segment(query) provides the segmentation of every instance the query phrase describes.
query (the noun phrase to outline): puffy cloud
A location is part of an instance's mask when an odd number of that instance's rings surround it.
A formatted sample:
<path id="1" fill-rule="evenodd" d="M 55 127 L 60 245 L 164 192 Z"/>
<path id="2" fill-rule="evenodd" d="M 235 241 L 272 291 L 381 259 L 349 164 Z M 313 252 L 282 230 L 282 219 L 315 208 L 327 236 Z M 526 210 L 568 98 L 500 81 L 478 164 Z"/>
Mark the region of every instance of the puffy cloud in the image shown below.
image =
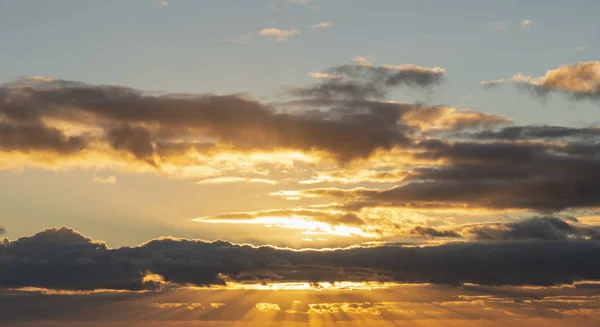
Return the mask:
<path id="1" fill-rule="evenodd" d="M 529 28 L 531 26 L 532 22 L 531 20 L 527 19 L 523 19 L 520 24 L 521 27 L 524 28 Z"/>
<path id="2" fill-rule="evenodd" d="M 529 91 L 533 94 L 537 96 L 543 97 L 552 92 L 566 94 L 577 100 L 587 99 L 594 100 L 600 99 L 600 62 L 579 62 L 574 64 L 564 65 L 554 69 L 548 70 L 544 76 L 535 78 L 530 76 L 526 76 L 521 73 L 514 74 L 511 79 L 507 80 L 502 79 L 493 81 L 486 81 L 482 82 L 482 86 L 493 86 L 504 83 L 510 82 Z"/>
<path id="3" fill-rule="evenodd" d="M 600 244 L 595 241 L 573 240 L 470 243 L 452 243 L 440 246 L 408 247 L 394 245 L 323 250 L 294 250 L 233 244 L 222 241 L 209 242 L 167 238 L 155 239 L 136 247 L 109 249 L 101 243 L 93 241 L 69 229 L 63 228 L 46 230 L 33 236 L 10 241 L 0 247 L 0 288 L 36 287 L 77 290 L 110 289 L 138 290 L 155 288 L 170 284 L 189 285 L 208 285 L 223 284 L 228 280 L 276 280 L 283 282 L 384 281 L 496 285 L 543 285 L 570 284 L 579 280 L 600 280 L 599 263 L 591 259 L 600 255 Z"/>
<path id="4" fill-rule="evenodd" d="M 287 42 L 289 37 L 294 36 L 301 34 L 300 30 L 296 29 L 283 30 L 275 28 L 267 28 L 260 31 L 259 30 L 259 35 L 267 37 L 276 37 L 279 42 Z"/>

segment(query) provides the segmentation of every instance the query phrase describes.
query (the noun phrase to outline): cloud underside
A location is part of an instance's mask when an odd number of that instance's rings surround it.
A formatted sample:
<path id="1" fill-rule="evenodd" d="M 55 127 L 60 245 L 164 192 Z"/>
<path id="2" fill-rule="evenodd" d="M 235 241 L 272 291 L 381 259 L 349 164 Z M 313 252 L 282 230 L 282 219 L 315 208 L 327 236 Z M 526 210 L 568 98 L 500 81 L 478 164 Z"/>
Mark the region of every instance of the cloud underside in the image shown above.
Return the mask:
<path id="1" fill-rule="evenodd" d="M 600 280 L 600 262 L 594 259 L 600 255 L 600 243 L 592 240 L 529 241 L 459 243 L 440 246 L 418 247 L 404 247 L 397 245 L 370 247 L 360 247 L 332 250 L 295 250 L 239 245 L 223 241 L 208 242 L 193 240 L 164 238 L 152 240 L 139 246 L 111 249 L 67 228 L 45 230 L 33 236 L 5 242 L 0 246 L 0 287 L 9 288 L 34 287 L 75 290 L 112 289 L 132 290 L 155 289 L 167 285 L 223 285 L 232 281 L 278 282 L 393 281 L 397 282 L 458 284 L 469 283 L 488 285 L 545 285 L 568 284 L 582 280 Z"/>
<path id="2" fill-rule="evenodd" d="M 371 208 L 527 210 L 547 213 L 569 209 L 592 208 L 599 206 L 600 134 L 594 127 L 530 126 L 508 126 L 510 118 L 470 110 L 387 101 L 388 94 L 398 88 L 429 89 L 445 83 L 445 70 L 439 67 L 427 68 L 414 65 L 376 66 L 362 57 L 311 75 L 320 79 L 313 85 L 285 88 L 286 101 L 266 104 L 237 95 L 150 94 L 122 86 L 100 86 L 37 77 L 0 86 L 0 169 L 33 165 L 49 167 L 74 166 L 106 166 L 126 170 L 153 171 L 160 174 L 202 177 L 199 185 L 210 185 L 237 182 L 277 185 L 284 184 L 270 175 L 279 174 L 289 183 L 297 183 L 304 186 L 279 191 L 287 198 L 331 198 L 342 215 L 354 214 L 363 219 L 356 211 Z M 596 63 L 581 63 L 562 67 L 530 82 L 538 86 L 593 95 Z M 339 184 L 359 184 L 366 182 L 392 184 L 382 188 L 341 188 Z M 299 162 L 309 166 L 305 175 L 292 175 Z M 338 184 L 330 187 L 306 188 L 309 184 Z"/>

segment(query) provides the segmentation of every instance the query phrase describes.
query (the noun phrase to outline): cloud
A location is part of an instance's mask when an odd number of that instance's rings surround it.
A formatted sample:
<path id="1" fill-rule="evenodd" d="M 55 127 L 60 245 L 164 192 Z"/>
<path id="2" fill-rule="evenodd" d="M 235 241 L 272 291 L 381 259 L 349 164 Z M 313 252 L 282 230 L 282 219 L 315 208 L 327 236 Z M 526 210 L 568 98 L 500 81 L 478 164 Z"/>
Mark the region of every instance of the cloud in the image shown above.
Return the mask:
<path id="1" fill-rule="evenodd" d="M 539 211 L 558 211 L 570 208 L 591 208 L 599 205 L 600 188 L 596 176 L 600 176 L 600 162 L 597 157 L 600 147 L 594 143 L 571 142 L 564 145 L 540 142 L 514 142 L 444 141 L 431 138 L 417 143 L 413 155 L 418 160 L 429 160 L 437 163 L 414 168 L 408 171 L 403 183 L 387 190 L 373 189 L 351 189 L 321 188 L 300 190 L 293 193 L 297 197 L 330 197 L 343 202 L 347 208 L 382 207 L 417 208 L 425 209 L 436 208 L 491 209 L 496 210 L 523 209 Z"/>
<path id="2" fill-rule="evenodd" d="M 531 26 L 532 22 L 531 20 L 527 19 L 523 19 L 520 24 L 521 27 L 524 28 L 529 28 Z"/>
<path id="3" fill-rule="evenodd" d="M 505 83 L 509 82 L 508 80 L 504 79 L 495 79 L 497 80 L 493 80 L 483 81 L 481 83 L 482 87 L 488 88 L 492 88 Z"/>
<path id="4" fill-rule="evenodd" d="M 555 241 L 578 240 L 600 240 L 600 227 L 582 224 L 574 217 L 563 218 L 554 216 L 535 216 L 511 222 L 495 223 L 479 223 L 455 226 L 436 227 L 422 226 L 417 226 L 408 231 L 413 235 L 430 238 L 439 237 L 466 238 L 471 240 L 482 241 Z"/>
<path id="5" fill-rule="evenodd" d="M 566 50 L 566 52 L 579 52 L 584 51 L 588 48 L 585 46 L 577 46 L 571 49 Z"/>
<path id="6" fill-rule="evenodd" d="M 426 68 L 411 64 L 375 66 L 360 57 L 347 64 L 329 68 L 319 73 L 310 73 L 313 77 L 321 79 L 321 83 L 305 87 L 289 87 L 288 92 L 291 96 L 310 98 L 317 100 L 340 100 L 351 99 L 355 100 L 368 99 L 383 99 L 391 88 L 406 86 L 416 88 L 427 88 L 441 84 L 445 80 L 444 75 L 445 69 L 438 67 Z"/>
<path id="7" fill-rule="evenodd" d="M 495 30 L 496 31 L 503 31 L 505 28 L 505 22 L 500 21 L 493 24 L 494 31 Z"/>
<path id="8" fill-rule="evenodd" d="M 199 181 L 195 184 L 202 185 L 216 185 L 220 184 L 239 183 L 258 183 L 274 185 L 279 183 L 277 181 L 265 179 L 255 178 L 230 177 L 218 177 L 216 178 L 212 178 Z"/>
<path id="9" fill-rule="evenodd" d="M 596 100 L 600 99 L 600 62 L 579 62 L 574 64 L 564 65 L 552 70 L 548 70 L 544 76 L 535 78 L 521 73 L 514 74 L 510 80 L 506 80 L 486 81 L 482 82 L 482 86 L 492 86 L 497 84 L 510 82 L 524 89 L 529 91 L 534 95 L 541 97 L 545 97 L 548 93 L 559 93 L 566 94 L 577 100 L 589 99 L 590 100 Z"/>
<path id="10" fill-rule="evenodd" d="M 585 128 L 579 128 L 558 126 L 538 125 L 530 125 L 528 126 L 510 126 L 497 131 L 491 130 L 484 131 L 471 135 L 471 137 L 481 139 L 514 140 L 551 139 L 572 139 L 587 140 L 600 139 L 600 128 L 591 127 Z"/>
<path id="11" fill-rule="evenodd" d="M 578 224 L 578 220 L 574 218 L 568 219 L 562 219 L 550 216 L 528 218 L 516 222 L 501 224 L 482 224 L 467 228 L 466 232 L 476 239 L 481 240 L 492 240 L 496 241 L 501 240 L 531 240 L 556 241 L 574 239 L 588 239 L 600 240 L 600 228 L 593 226 L 591 227 Z"/>
<path id="12" fill-rule="evenodd" d="M 103 177 L 94 175 L 93 180 L 94 183 L 103 184 L 116 184 L 117 181 L 116 176 L 112 175 L 112 176 Z"/>
<path id="13" fill-rule="evenodd" d="M 182 162 L 188 165 L 195 161 L 186 154 L 193 153 L 210 156 L 221 151 L 274 151 L 283 150 L 319 151 L 332 154 L 340 160 L 368 157 L 375 149 L 392 147 L 405 141 L 401 126 L 385 119 L 378 112 L 366 113 L 349 111 L 341 115 L 314 115 L 310 113 L 280 113 L 273 107 L 235 95 L 150 95 L 134 89 L 118 86 L 98 86 L 66 81 L 37 82 L 27 87 L 7 85 L 0 88 L 0 98 L 5 104 L 0 110 L 0 135 L 0 149 L 5 152 L 31 154 L 51 151 L 58 158 L 67 156 L 100 154 L 119 161 L 133 161 L 157 169 Z M 349 84 L 337 86 L 337 92 L 349 92 L 343 88 L 355 87 Z M 307 95 L 329 91 L 301 91 Z M 371 92 L 379 92 L 373 86 Z"/>
<path id="14" fill-rule="evenodd" d="M 366 222 L 354 214 L 341 211 L 323 210 L 319 208 L 294 208 L 292 209 L 282 209 L 266 210 L 247 212 L 241 212 L 223 213 L 211 216 L 195 218 L 194 221 L 202 223 L 237 224 L 258 224 L 291 229 L 297 229 L 301 230 L 306 234 L 312 233 L 336 235 L 341 236 L 350 236 L 355 235 L 363 237 L 375 237 L 368 230 L 362 227 L 366 227 Z"/>
<path id="15" fill-rule="evenodd" d="M 260 30 L 259 35 L 267 37 L 276 37 L 279 42 L 287 42 L 289 37 L 294 36 L 301 34 L 300 30 L 296 29 L 283 30 L 275 28 L 267 28 L 267 29 Z"/>
<path id="16" fill-rule="evenodd" d="M 332 23 L 328 21 L 329 22 L 321 22 L 316 24 L 310 25 L 310 28 L 315 29 L 319 29 L 328 28 L 334 25 Z"/>
<path id="17" fill-rule="evenodd" d="M 227 43 L 237 45 L 247 45 L 252 37 L 252 35 L 250 34 L 243 34 L 245 35 L 240 35 L 233 38 L 228 41 L 227 42 Z"/>
<path id="18" fill-rule="evenodd" d="M 391 87 L 403 85 L 425 87 L 433 85 L 439 85 L 444 79 L 444 75 L 445 69 L 439 67 L 427 68 L 412 64 L 394 65 L 374 66 L 360 58 L 359 60 L 355 58 L 352 63 L 334 67 L 328 69 L 328 72 L 332 72 L 354 78 L 366 79 L 371 84 L 379 84 Z"/>
<path id="19" fill-rule="evenodd" d="M 83 290 L 106 289 L 133 290 L 154 289 L 168 285 L 222 285 L 228 281 L 259 280 L 276 278 L 280 282 L 387 281 L 450 284 L 474 283 L 482 285 L 545 285 L 568 284 L 582 280 L 600 280 L 598 261 L 589 259 L 600 255 L 599 242 L 579 240 L 453 243 L 439 246 L 405 247 L 394 245 L 323 250 L 306 250 L 298 251 L 269 247 L 256 247 L 220 241 L 211 242 L 166 238 L 155 239 L 138 246 L 111 249 L 67 228 L 45 230 L 33 236 L 19 239 L 0 245 L 0 288 L 38 287 L 54 289 Z"/>
<path id="20" fill-rule="evenodd" d="M 0 121 L 0 150 L 6 152 L 19 151 L 23 152 L 44 151 L 50 151 L 58 154 L 67 155 L 75 153 L 85 148 L 86 144 L 86 140 L 84 136 L 66 136 L 58 129 L 46 126 L 40 123 L 31 122 L 33 123 L 13 124 Z"/>
<path id="21" fill-rule="evenodd" d="M 0 226 L 0 235 L 2 235 L 6 233 L 6 229 L 2 226 Z"/>
<path id="22" fill-rule="evenodd" d="M 167 1 L 155 1 L 155 6 L 159 8 L 167 8 L 169 4 Z"/>
<path id="23" fill-rule="evenodd" d="M 410 233 L 417 236 L 426 237 L 453 237 L 457 238 L 462 236 L 457 232 L 453 230 L 445 230 L 431 227 L 417 226 L 410 231 Z"/>
<path id="24" fill-rule="evenodd" d="M 315 72 L 311 72 L 310 74 L 309 72 L 309 76 L 314 78 L 317 79 L 339 79 L 343 78 L 342 76 L 338 75 L 332 75 L 327 73 Z"/>

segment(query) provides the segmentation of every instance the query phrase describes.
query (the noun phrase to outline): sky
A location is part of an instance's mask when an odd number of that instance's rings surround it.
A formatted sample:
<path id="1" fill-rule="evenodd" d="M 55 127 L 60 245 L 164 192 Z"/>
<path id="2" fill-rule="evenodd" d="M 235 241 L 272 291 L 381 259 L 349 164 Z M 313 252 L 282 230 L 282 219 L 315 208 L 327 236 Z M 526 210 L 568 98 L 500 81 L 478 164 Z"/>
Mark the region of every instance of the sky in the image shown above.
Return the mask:
<path id="1" fill-rule="evenodd" d="M 0 1 L 0 294 L 10 305 L 0 309 L 9 322 L 51 326 L 72 321 L 113 325 L 259 324 L 264 321 L 303 325 L 355 324 L 474 325 L 497 326 L 515 322 L 524 326 L 597 325 L 600 240 L 600 49 L 598 1 L 484 1 L 232 0 L 32 1 Z M 106 316 L 115 306 L 126 307 L 118 314 Z M 58 313 L 56 306 L 75 308 L 79 308 Z M 34 301 L 35 314 L 25 306 Z"/>

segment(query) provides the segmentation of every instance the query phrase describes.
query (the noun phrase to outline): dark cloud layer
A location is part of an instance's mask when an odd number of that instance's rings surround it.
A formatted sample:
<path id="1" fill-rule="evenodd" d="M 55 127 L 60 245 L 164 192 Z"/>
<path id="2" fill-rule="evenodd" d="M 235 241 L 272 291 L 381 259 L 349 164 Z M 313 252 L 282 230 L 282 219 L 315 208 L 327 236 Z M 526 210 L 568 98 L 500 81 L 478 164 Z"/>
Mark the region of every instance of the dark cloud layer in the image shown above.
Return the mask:
<path id="1" fill-rule="evenodd" d="M 544 241 L 531 241 L 480 243 L 461 243 L 424 247 L 383 246 L 322 251 L 310 250 L 300 251 L 232 244 L 224 241 L 209 242 L 174 239 L 157 239 L 133 248 L 107 249 L 103 244 L 95 242 L 69 229 L 47 229 L 31 237 L 19 239 L 0 246 L 0 286 L 9 288 L 29 286 L 51 288 L 85 290 L 102 288 L 135 290 L 159 288 L 162 281 L 156 277 L 147 279 L 149 273 L 161 275 L 165 282 L 180 284 L 204 285 L 223 284 L 227 279 L 265 281 L 332 281 L 355 280 L 446 283 L 454 284 L 471 283 L 494 285 L 551 285 L 584 280 L 600 280 L 600 242 L 554 238 Z M 512 231 L 505 232 L 503 239 L 520 239 L 521 232 L 513 226 Z M 566 229 L 552 221 L 545 220 L 559 230 Z M 531 230 L 531 226 L 520 226 L 521 230 Z"/>
<path id="2" fill-rule="evenodd" d="M 417 208 L 442 207 L 484 208 L 499 209 L 529 209 L 544 212 L 560 211 L 569 208 L 582 208 L 600 206 L 600 146 L 593 142 L 570 142 L 561 144 L 536 141 L 529 142 L 517 141 L 491 141 L 481 142 L 477 140 L 456 141 L 431 138 L 417 143 L 412 154 L 416 159 L 428 161 L 443 161 L 443 164 L 421 165 L 410 170 L 404 184 L 386 190 L 366 189 L 311 189 L 299 191 L 299 195 L 330 196 L 344 200 L 349 208 L 380 206 L 413 207 Z"/>
<path id="3" fill-rule="evenodd" d="M 573 218 L 566 219 L 562 219 L 555 217 L 545 216 L 543 217 L 538 217 L 505 224 L 484 224 L 467 229 L 468 233 L 472 234 L 477 240 L 495 240 L 493 241 L 519 240 L 563 241 L 570 239 L 587 239 L 600 240 L 600 227 L 594 227 L 577 225 L 577 219 Z"/>
<path id="4" fill-rule="evenodd" d="M 498 131 L 483 131 L 470 136 L 477 139 L 515 140 L 548 139 L 561 139 L 565 138 L 582 139 L 598 139 L 600 136 L 600 128 L 578 128 L 558 126 L 532 125 L 530 126 L 513 126 L 504 128 Z"/>
<path id="5" fill-rule="evenodd" d="M 572 217 L 563 218 L 551 216 L 541 216 L 539 217 L 533 217 L 512 222 L 498 223 L 483 223 L 441 228 L 437 228 L 425 226 L 417 226 L 410 231 L 410 234 L 423 237 L 444 237 L 459 238 L 464 237 L 479 241 L 555 241 L 578 240 L 591 240 L 600 241 L 600 226 L 589 226 L 581 224 L 576 218 Z"/>
<path id="6" fill-rule="evenodd" d="M 0 147 L 5 150 L 26 152 L 31 150 L 52 151 L 57 153 L 76 152 L 99 145 L 106 145 L 114 150 L 130 154 L 141 161 L 155 165 L 159 153 L 156 149 L 159 144 L 164 150 L 163 154 L 186 150 L 208 140 L 216 145 L 224 145 L 240 151 L 289 149 L 307 151 L 317 150 L 326 152 L 343 161 L 368 156 L 377 149 L 389 149 L 407 142 L 406 129 L 398 123 L 401 113 L 397 107 L 384 110 L 337 110 L 334 115 L 325 110 L 321 116 L 313 112 L 303 113 L 283 113 L 270 106 L 235 95 L 184 95 L 178 94 L 152 95 L 130 88 L 118 86 L 99 86 L 73 82 L 52 80 L 21 84 L 11 84 L 0 87 L 0 132 L 3 136 L 0 140 Z M 347 93 L 362 98 L 361 90 L 353 88 L 355 84 L 342 82 L 328 90 L 322 86 L 299 92 L 310 97 L 328 97 L 330 93 Z M 80 127 L 95 129 L 94 133 L 67 136 L 65 132 L 47 125 L 48 120 L 56 120 Z M 374 84 L 364 97 L 374 96 L 383 91 Z"/>

